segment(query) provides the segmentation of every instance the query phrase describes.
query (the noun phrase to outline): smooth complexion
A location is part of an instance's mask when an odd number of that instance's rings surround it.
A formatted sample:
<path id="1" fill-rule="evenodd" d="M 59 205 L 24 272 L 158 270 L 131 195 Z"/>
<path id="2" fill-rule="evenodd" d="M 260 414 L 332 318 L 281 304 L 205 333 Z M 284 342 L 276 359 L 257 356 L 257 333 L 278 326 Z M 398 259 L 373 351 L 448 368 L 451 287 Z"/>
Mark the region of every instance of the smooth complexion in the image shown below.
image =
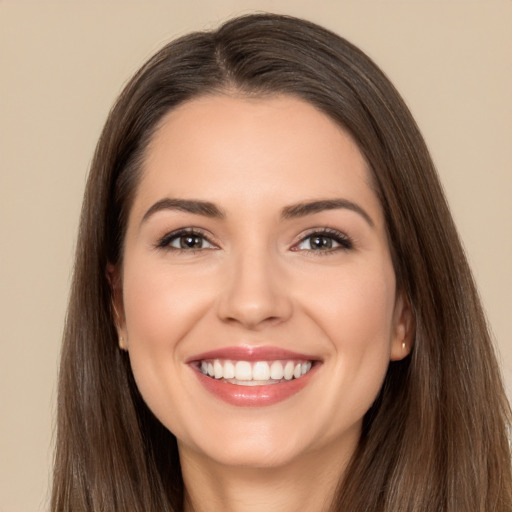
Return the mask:
<path id="1" fill-rule="evenodd" d="M 373 189 L 367 165 L 356 144 L 334 121 L 307 103 L 289 96 L 252 98 L 222 94 L 193 99 L 166 115 L 148 149 L 141 178 L 129 217 L 122 268 L 113 269 L 120 281 L 115 300 L 121 317 L 119 332 L 125 338 L 136 383 L 153 414 L 177 437 L 187 496 L 187 510 L 262 511 L 324 510 L 358 442 L 363 416 L 378 394 L 390 360 L 402 359 L 410 352 L 410 308 L 397 292 L 382 208 Z M 226 354 L 235 361 L 260 349 L 263 360 L 272 360 L 272 351 L 291 351 L 314 361 L 305 386 L 271 403 L 228 401 L 204 385 L 204 379 L 216 380 L 200 373 L 200 359 L 206 353 Z M 271 387 L 287 386 L 285 379 Z M 237 386 L 216 381 L 213 385 Z"/>

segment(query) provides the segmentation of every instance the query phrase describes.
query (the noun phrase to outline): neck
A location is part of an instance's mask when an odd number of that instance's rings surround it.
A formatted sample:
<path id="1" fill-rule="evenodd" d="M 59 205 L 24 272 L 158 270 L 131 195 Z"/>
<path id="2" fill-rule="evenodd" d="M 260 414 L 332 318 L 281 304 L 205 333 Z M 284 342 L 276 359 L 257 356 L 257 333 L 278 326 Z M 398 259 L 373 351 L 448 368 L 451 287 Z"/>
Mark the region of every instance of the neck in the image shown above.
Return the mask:
<path id="1" fill-rule="evenodd" d="M 205 461 L 203 456 L 185 449 L 180 449 L 180 454 L 185 490 L 185 512 L 204 512 L 215 510 L 226 512 L 295 512 L 299 510 L 308 510 L 308 512 L 324 512 L 329 509 L 339 483 L 343 476 L 349 457 L 326 458 L 324 453 L 311 453 L 302 457 L 300 461 L 295 461 L 279 467 L 254 468 L 226 466 L 211 460 Z"/>

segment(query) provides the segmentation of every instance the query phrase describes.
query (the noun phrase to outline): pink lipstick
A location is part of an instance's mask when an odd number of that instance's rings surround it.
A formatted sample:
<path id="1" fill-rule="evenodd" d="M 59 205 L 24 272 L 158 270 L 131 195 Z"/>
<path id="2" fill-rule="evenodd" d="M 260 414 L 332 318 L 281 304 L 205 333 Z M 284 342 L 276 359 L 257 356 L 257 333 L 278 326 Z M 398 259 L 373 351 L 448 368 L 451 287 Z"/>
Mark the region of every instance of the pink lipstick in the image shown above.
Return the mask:
<path id="1" fill-rule="evenodd" d="M 187 362 L 194 370 L 197 377 L 206 390 L 226 402 L 238 406 L 266 406 L 274 404 L 293 396 L 306 386 L 319 368 L 321 362 L 317 357 L 272 347 L 251 347 L 244 346 L 226 348 L 203 353 L 190 358 Z"/>

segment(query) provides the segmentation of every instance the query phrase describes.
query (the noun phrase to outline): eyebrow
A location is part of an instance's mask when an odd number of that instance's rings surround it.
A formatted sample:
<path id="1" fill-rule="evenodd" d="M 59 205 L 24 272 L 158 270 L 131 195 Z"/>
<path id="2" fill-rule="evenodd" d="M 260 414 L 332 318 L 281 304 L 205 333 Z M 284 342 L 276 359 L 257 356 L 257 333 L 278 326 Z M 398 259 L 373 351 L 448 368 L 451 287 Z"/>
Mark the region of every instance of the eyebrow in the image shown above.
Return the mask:
<path id="1" fill-rule="evenodd" d="M 362 216 L 371 227 L 375 226 L 374 221 L 366 211 L 356 203 L 345 199 L 335 198 L 336 199 L 317 200 L 309 202 L 299 203 L 283 208 L 281 215 L 283 219 L 292 219 L 302 217 L 327 210 L 340 209 L 347 209 L 355 212 Z"/>
<path id="2" fill-rule="evenodd" d="M 284 207 L 281 213 L 281 217 L 286 220 L 303 217 L 327 210 L 340 209 L 347 209 L 355 212 L 362 216 L 372 228 L 376 225 L 370 216 L 364 209 L 354 202 L 345 199 L 337 198 L 298 203 Z M 226 215 L 223 211 L 213 203 L 205 201 L 180 199 L 174 198 L 165 198 L 158 201 L 147 210 L 142 219 L 141 223 L 143 223 L 151 216 L 160 211 L 167 210 L 175 210 L 213 218 L 223 219 Z"/>
<path id="3" fill-rule="evenodd" d="M 171 198 L 165 198 L 158 201 L 147 210 L 142 219 L 141 223 L 143 223 L 151 216 L 160 211 L 167 210 L 175 210 L 213 218 L 225 218 L 225 213 L 214 204 L 210 202 L 195 200 L 190 200 Z"/>

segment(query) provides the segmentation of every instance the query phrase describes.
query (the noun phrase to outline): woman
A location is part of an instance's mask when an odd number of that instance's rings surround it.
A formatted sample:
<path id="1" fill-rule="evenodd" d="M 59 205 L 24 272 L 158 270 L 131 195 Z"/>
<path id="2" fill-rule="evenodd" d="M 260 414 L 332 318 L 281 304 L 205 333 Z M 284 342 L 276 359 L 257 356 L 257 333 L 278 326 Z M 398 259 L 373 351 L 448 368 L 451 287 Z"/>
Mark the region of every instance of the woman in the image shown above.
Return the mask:
<path id="1" fill-rule="evenodd" d="M 512 511 L 512 485 L 508 439 L 509 411 L 478 297 L 431 159 L 410 113 L 389 81 L 361 51 L 327 30 L 298 19 L 272 15 L 253 15 L 232 20 L 213 32 L 191 34 L 164 47 L 131 80 L 113 108 L 98 145 L 86 191 L 60 373 L 57 444 L 52 510 L 173 510 L 492 511 Z"/>

